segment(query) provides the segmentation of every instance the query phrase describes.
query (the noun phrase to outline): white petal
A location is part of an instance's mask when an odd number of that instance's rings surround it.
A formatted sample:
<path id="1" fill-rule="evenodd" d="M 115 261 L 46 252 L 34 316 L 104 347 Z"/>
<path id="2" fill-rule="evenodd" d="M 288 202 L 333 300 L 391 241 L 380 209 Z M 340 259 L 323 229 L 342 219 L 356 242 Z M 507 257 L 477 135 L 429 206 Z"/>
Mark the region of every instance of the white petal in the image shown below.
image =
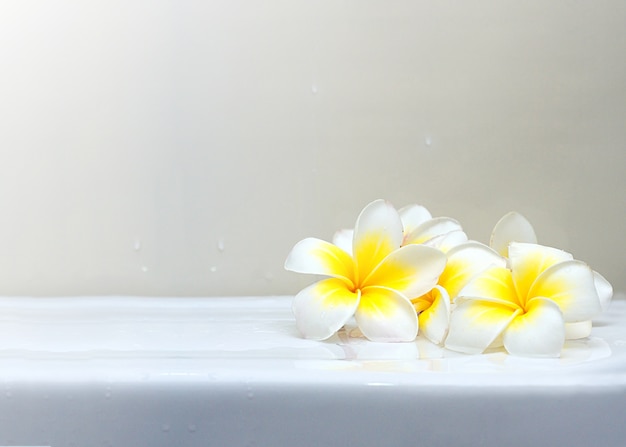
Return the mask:
<path id="1" fill-rule="evenodd" d="M 431 239 L 424 242 L 424 245 L 430 246 L 438 249 L 446 253 L 453 248 L 468 241 L 468 238 L 465 232 L 461 230 L 454 230 L 442 235 L 437 236 Z"/>
<path id="2" fill-rule="evenodd" d="M 333 241 L 332 239 L 333 244 L 337 246 L 352 256 L 352 246 L 354 234 L 354 229 L 343 229 L 338 231 L 334 234 Z"/>
<path id="3" fill-rule="evenodd" d="M 359 303 L 359 292 L 355 293 L 349 291 L 341 280 L 332 278 L 320 281 L 302 290 L 295 296 L 292 307 L 298 329 L 306 339 L 323 340 L 331 336 L 343 326 L 354 314 Z"/>
<path id="4" fill-rule="evenodd" d="M 365 207 L 359 216 L 354 230 L 353 251 L 357 272 L 356 276 L 357 282 L 361 281 L 389 254 L 400 247 L 403 239 L 402 226 L 399 214 L 391 204 L 383 200 L 376 200 Z"/>
<path id="5" fill-rule="evenodd" d="M 580 261 L 572 260 L 559 263 L 545 270 L 537 279 L 529 291 L 529 297 L 542 297 L 550 299 L 558 305 L 566 322 L 574 322 L 587 320 L 597 315 L 601 311 L 600 302 L 596 291 L 593 272 L 587 265 Z"/>
<path id="6" fill-rule="evenodd" d="M 355 314 L 355 318 L 362 333 L 370 340 L 380 342 L 401 342 L 414 340 L 418 330 L 418 320 L 417 315 L 410 301 L 392 289 L 387 289 L 379 287 L 368 287 L 363 289 L 360 302 Z"/>
<path id="7" fill-rule="evenodd" d="M 569 323 L 565 323 L 565 338 L 568 340 L 574 340 L 589 337 L 591 333 L 592 329 L 592 320 L 587 320 L 585 321 Z"/>
<path id="8" fill-rule="evenodd" d="M 393 252 L 383 260 L 375 270 L 363 282 L 363 286 L 381 286 L 393 289 L 410 299 L 420 296 L 432 289 L 436 284 L 446 265 L 447 259 L 445 254 L 439 250 L 422 245 L 407 245 Z"/>
<path id="9" fill-rule="evenodd" d="M 420 205 L 412 204 L 414 205 L 408 205 L 404 207 L 399 210 L 400 217 L 403 224 L 404 234 L 408 234 L 412 231 L 417 227 L 428 220 L 432 219 L 431 213 L 424 207 Z"/>
<path id="10" fill-rule="evenodd" d="M 405 234 L 404 240 L 403 244 L 421 244 L 435 237 L 454 231 L 463 230 L 459 222 L 451 218 L 445 217 L 437 217 L 429 220 L 421 224 L 409 233 Z"/>
<path id="11" fill-rule="evenodd" d="M 599 273 L 593 270 L 594 277 L 594 281 L 596 289 L 600 302 L 601 308 L 603 312 L 607 310 L 613 296 L 613 286 Z"/>
<path id="12" fill-rule="evenodd" d="M 563 318 L 557 305 L 549 299 L 535 298 L 527 303 L 527 312 L 517 316 L 505 330 L 503 339 L 506 350 L 513 355 L 529 357 L 559 357 L 565 340 L 565 330 Z"/>
<path id="13" fill-rule="evenodd" d="M 506 267 L 506 260 L 492 249 L 483 244 L 474 241 L 470 241 L 455 247 L 447 253 L 448 258 L 448 262 L 444 271 L 439 280 L 439 284 L 445 288 L 450 296 L 453 301 L 459 293 L 474 277 L 488 268 L 493 266 Z"/>
<path id="14" fill-rule="evenodd" d="M 501 218 L 496 224 L 492 232 L 490 242 L 490 246 L 504 257 L 508 257 L 508 247 L 511 242 L 516 242 L 537 243 L 537 238 L 534 229 L 529 221 L 522 215 L 516 212 L 510 212 Z"/>
<path id="15" fill-rule="evenodd" d="M 354 276 L 354 264 L 352 258 L 344 251 L 338 247 L 328 242 L 315 238 L 307 238 L 297 243 L 289 254 L 285 262 L 285 269 L 296 272 L 303 273 L 331 276 L 344 279 L 346 282 L 351 283 Z"/>
<path id="16" fill-rule="evenodd" d="M 520 311 L 498 303 L 471 299 L 457 300 L 457 306 L 451 313 L 449 332 L 445 342 L 446 349 L 472 354 L 480 354 L 493 343 Z"/>
<path id="17" fill-rule="evenodd" d="M 450 317 L 450 299 L 445 289 L 436 285 L 432 292 L 435 296 L 435 299 L 430 307 L 425 310 L 418 315 L 419 325 L 421 334 L 427 338 L 432 342 L 436 344 L 441 344 L 447 335 Z"/>

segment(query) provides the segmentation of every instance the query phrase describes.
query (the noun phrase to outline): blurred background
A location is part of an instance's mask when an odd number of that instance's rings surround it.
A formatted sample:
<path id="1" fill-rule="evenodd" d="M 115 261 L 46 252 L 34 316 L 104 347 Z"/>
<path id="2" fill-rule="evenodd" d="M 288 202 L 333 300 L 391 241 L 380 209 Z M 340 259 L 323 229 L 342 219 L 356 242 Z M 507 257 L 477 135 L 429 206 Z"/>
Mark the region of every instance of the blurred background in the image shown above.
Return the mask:
<path id="1" fill-rule="evenodd" d="M 176 1 L 154 0 L 30 1 L 0 1 L 0 295 L 292 295 L 313 278 L 283 271 L 284 258 L 295 243 L 308 235 L 329 239 L 337 228 L 352 227 L 360 210 L 373 199 L 386 198 L 398 207 L 414 202 L 426 206 L 433 215 L 458 218 L 471 238 L 488 243 L 492 226 L 506 212 L 517 209 L 533 223 L 541 243 L 565 249 L 606 276 L 618 292 L 626 290 L 625 258 L 626 248 L 626 3 L 621 1 L 375 1 Z"/>

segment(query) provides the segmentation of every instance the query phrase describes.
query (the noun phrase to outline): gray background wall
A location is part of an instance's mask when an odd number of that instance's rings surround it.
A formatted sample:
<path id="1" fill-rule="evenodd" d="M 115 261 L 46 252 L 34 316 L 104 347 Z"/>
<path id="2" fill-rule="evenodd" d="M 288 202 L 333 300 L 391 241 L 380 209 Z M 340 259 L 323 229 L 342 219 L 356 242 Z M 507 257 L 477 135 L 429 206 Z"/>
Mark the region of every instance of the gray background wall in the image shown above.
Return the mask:
<path id="1" fill-rule="evenodd" d="M 292 294 L 312 279 L 282 271 L 283 260 L 294 243 L 305 236 L 331 237 L 336 228 L 352 226 L 360 209 L 374 198 L 387 198 L 399 207 L 413 201 L 427 206 L 434 214 L 459 218 L 472 238 L 487 242 L 492 225 L 507 211 L 519 210 L 534 223 L 541 242 L 568 250 L 607 276 L 618 291 L 626 291 L 625 254 L 626 78 L 626 3 L 619 1 L 324 1 L 46 1 L 0 1 L 0 295 L 130 294 L 153 295 L 239 295 Z"/>

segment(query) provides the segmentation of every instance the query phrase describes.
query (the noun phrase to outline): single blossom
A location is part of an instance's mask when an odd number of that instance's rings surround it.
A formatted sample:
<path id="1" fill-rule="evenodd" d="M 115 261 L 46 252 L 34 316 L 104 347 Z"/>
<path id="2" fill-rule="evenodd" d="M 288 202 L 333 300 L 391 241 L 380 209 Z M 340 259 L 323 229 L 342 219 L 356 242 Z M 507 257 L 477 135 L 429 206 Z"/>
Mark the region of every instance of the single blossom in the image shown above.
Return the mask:
<path id="1" fill-rule="evenodd" d="M 437 285 L 426 293 L 411 300 L 418 317 L 418 324 L 420 332 L 433 342 L 439 345 L 447 333 L 451 303 L 456 293 L 469 278 L 489 264 L 501 262 L 502 258 L 486 246 L 473 242 L 469 242 L 466 234 L 457 220 L 447 217 L 433 218 L 431 213 L 424 206 L 413 204 L 401 208 L 399 212 L 403 227 L 402 246 L 416 244 L 420 244 L 438 249 L 448 254 L 448 261 Z M 343 229 L 334 234 L 333 243 L 341 247 L 348 253 L 352 253 L 353 229 Z M 468 245 L 460 250 L 455 250 L 462 245 Z"/>
<path id="2" fill-rule="evenodd" d="M 531 223 L 521 214 L 517 212 L 510 212 L 506 214 L 497 222 L 492 231 L 489 246 L 506 258 L 508 257 L 508 247 L 511 242 L 519 242 L 532 243 L 536 244 L 538 240 L 534 229 Z M 595 288 L 599 298 L 602 311 L 607 310 L 613 295 L 613 289 L 611 285 L 600 273 L 593 271 Z M 565 328 L 566 339 L 577 339 L 587 337 L 590 335 L 592 327 L 592 320 L 585 320 L 585 321 L 566 323 Z"/>
<path id="3" fill-rule="evenodd" d="M 565 338 L 565 323 L 589 320 L 602 309 L 596 289 L 593 272 L 585 263 L 573 259 L 572 255 L 560 250 L 535 244 L 511 242 L 508 246 L 509 267 L 491 267 L 473 279 L 459 294 L 457 306 L 451 316 L 450 329 L 445 345 L 449 349 L 469 353 L 480 353 L 489 347 L 502 346 L 511 354 L 524 356 L 559 357 Z"/>
<path id="4" fill-rule="evenodd" d="M 420 296 L 434 287 L 446 263 L 446 256 L 439 250 L 422 245 L 401 246 L 403 239 L 403 228 L 399 213 L 392 205 L 381 199 L 368 204 L 359 215 L 353 232 L 351 249 L 347 251 L 334 244 L 315 238 L 307 238 L 297 243 L 288 256 L 284 266 L 287 270 L 329 277 L 317 282 L 299 292 L 293 300 L 293 310 L 299 331 L 307 338 L 322 340 L 330 337 L 353 317 L 362 333 L 369 339 L 375 341 L 412 341 L 418 332 L 418 319 L 412 304 L 407 297 Z"/>

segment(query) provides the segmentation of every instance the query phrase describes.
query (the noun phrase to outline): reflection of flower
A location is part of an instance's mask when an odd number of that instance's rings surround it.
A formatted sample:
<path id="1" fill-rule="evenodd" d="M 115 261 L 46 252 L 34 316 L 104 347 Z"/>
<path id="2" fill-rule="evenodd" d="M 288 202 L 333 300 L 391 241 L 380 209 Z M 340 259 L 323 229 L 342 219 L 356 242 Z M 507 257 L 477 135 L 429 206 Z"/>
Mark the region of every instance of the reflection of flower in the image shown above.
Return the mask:
<path id="1" fill-rule="evenodd" d="M 549 357 L 559 357 L 565 338 L 565 322 L 575 322 L 588 320 L 599 312 L 601 308 L 594 280 L 594 272 L 584 263 L 576 260 L 568 253 L 556 249 L 535 244 L 511 242 L 508 246 L 509 267 L 491 267 L 471 281 L 459 294 L 455 311 L 451 314 L 450 329 L 445 345 L 449 349 L 470 353 L 479 353 L 491 346 L 503 345 L 508 352 L 515 355 Z"/>
<path id="2" fill-rule="evenodd" d="M 537 243 L 537 238 L 532 224 L 522 215 L 516 212 L 509 212 L 500 219 L 495 225 L 491 235 L 490 246 L 504 257 L 508 257 L 508 247 L 511 242 L 516 242 Z M 595 285 L 602 310 L 605 311 L 608 307 L 613 295 L 613 290 L 611 284 L 601 275 L 597 272 L 593 271 Z M 589 336 L 591 332 L 592 324 L 591 320 L 585 320 L 585 321 L 566 323 L 565 330 L 565 335 L 567 339 L 574 339 L 583 338 Z"/>
<path id="3" fill-rule="evenodd" d="M 332 335 L 354 316 L 361 332 L 368 338 L 375 341 L 409 341 L 415 338 L 418 328 L 418 321 L 414 308 L 407 297 L 419 296 L 425 293 L 435 285 L 446 264 L 446 256 L 439 250 L 422 245 L 409 245 L 401 247 L 403 239 L 403 228 L 399 213 L 388 202 L 377 200 L 366 206 L 358 217 L 352 239 L 352 246 L 349 253 L 338 246 L 315 238 L 304 239 L 294 246 L 285 263 L 285 268 L 291 271 L 329 276 L 300 291 L 294 299 L 293 308 L 298 328 L 305 337 L 315 339 L 326 339 Z"/>

